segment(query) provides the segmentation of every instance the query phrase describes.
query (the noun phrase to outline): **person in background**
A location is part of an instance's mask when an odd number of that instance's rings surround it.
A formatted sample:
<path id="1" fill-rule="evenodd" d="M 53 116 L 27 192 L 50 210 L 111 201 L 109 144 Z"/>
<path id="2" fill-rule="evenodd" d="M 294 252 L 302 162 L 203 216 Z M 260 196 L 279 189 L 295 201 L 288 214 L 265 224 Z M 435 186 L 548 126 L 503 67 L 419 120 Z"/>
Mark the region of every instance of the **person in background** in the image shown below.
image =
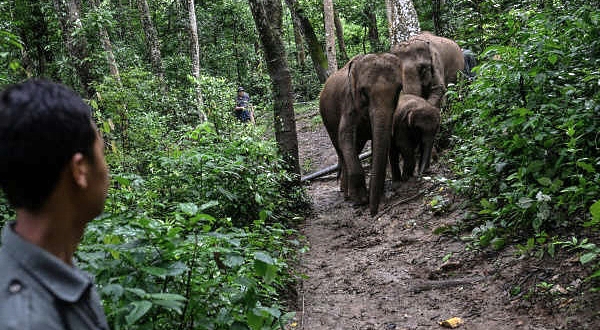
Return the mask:
<path id="1" fill-rule="evenodd" d="M 6 224 L 2 232 L 0 251 L 0 329 L 30 330 L 39 329 L 51 330 L 66 329 L 109 329 L 102 305 L 91 276 L 77 267 L 73 259 L 88 222 L 102 213 L 109 183 L 108 169 L 104 156 L 103 140 L 92 120 L 90 107 L 72 90 L 63 85 L 43 80 L 30 80 L 23 83 L 10 86 L 0 93 L 0 187 L 9 203 L 16 210 L 16 220 Z"/>
<path id="2" fill-rule="evenodd" d="M 250 122 L 254 124 L 254 114 L 252 109 L 252 105 L 250 103 L 250 99 L 249 94 L 245 92 L 243 87 L 239 87 L 238 90 L 236 100 L 236 105 L 234 109 L 234 114 L 237 119 L 244 123 Z"/>
<path id="3" fill-rule="evenodd" d="M 475 55 L 471 50 L 467 49 L 462 49 L 462 51 L 464 59 L 464 69 L 463 71 L 466 77 L 469 81 L 471 81 L 475 78 L 475 74 L 472 70 L 477 64 L 476 56 Z"/>

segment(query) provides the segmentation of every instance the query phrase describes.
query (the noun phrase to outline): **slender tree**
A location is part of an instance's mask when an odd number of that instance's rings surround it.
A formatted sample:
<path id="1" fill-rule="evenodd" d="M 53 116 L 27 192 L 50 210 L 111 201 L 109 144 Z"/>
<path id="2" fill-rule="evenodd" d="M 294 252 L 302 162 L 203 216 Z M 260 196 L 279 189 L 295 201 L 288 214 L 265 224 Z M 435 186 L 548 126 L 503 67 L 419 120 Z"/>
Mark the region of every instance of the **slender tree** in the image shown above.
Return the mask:
<path id="1" fill-rule="evenodd" d="M 203 106 L 203 98 L 199 83 L 200 73 L 200 54 L 198 38 L 197 24 L 196 17 L 194 0 L 187 0 L 188 9 L 189 15 L 189 27 L 190 49 L 191 58 L 192 66 L 192 76 L 194 77 L 195 81 L 196 106 L 198 107 L 198 111 L 199 119 L 202 122 L 206 121 L 206 116 L 202 110 Z"/>
<path id="2" fill-rule="evenodd" d="M 99 27 L 99 33 L 101 41 L 109 67 L 110 73 L 120 85 L 121 83 L 120 75 L 118 66 L 113 52 L 112 45 L 108 32 L 104 26 L 100 24 Z M 93 9 L 98 11 L 100 7 L 100 0 L 92 0 L 91 3 Z"/>
<path id="3" fill-rule="evenodd" d="M 276 139 L 280 150 L 291 172 L 300 174 L 297 135 L 293 105 L 291 78 L 286 57 L 284 45 L 281 38 L 282 18 L 282 6 L 280 0 L 249 0 L 250 6 L 263 48 L 268 71 L 272 81 L 274 101 L 274 123 Z M 296 181 L 299 182 L 299 174 Z"/>
<path id="4" fill-rule="evenodd" d="M 297 62 L 300 68 L 304 68 L 305 67 L 306 55 L 304 48 L 304 41 L 302 35 L 301 29 L 297 21 L 292 19 L 294 34 L 295 45 L 296 51 L 296 56 Z"/>
<path id="5" fill-rule="evenodd" d="M 160 80 L 164 82 L 164 70 L 162 64 L 162 58 L 160 48 L 160 44 L 157 31 L 153 23 L 148 4 L 146 0 L 138 0 L 137 2 L 141 21 L 145 36 L 151 64 L 155 74 L 157 74 Z"/>
<path id="6" fill-rule="evenodd" d="M 42 3 L 37 1 L 21 0 L 15 0 L 14 4 L 14 8 L 11 14 L 15 21 L 14 23 L 17 28 L 17 32 L 23 44 L 22 53 L 22 64 L 28 76 L 47 76 L 47 63 L 51 63 L 53 59 L 52 53 L 47 46 L 49 43 L 48 25 L 46 19 L 41 9 Z"/>
<path id="7" fill-rule="evenodd" d="M 339 56 L 340 58 L 343 62 L 344 63 L 348 62 L 349 59 L 347 54 L 346 47 L 344 39 L 343 26 L 339 17 L 339 15 L 338 11 L 334 9 L 334 17 L 335 29 L 337 40 L 339 51 Z"/>
<path id="8" fill-rule="evenodd" d="M 372 53 L 373 52 L 378 52 L 382 50 L 381 43 L 379 39 L 379 34 L 377 24 L 377 19 L 375 11 L 375 5 L 371 2 L 367 2 L 364 7 L 363 12 L 366 17 L 367 26 L 368 32 L 368 37 Z"/>
<path id="9" fill-rule="evenodd" d="M 91 97 L 94 93 L 92 85 L 91 65 L 88 59 L 87 46 L 87 41 L 83 32 L 82 34 L 82 27 L 80 9 L 80 4 L 79 0 L 53 0 L 53 4 L 61 26 L 61 34 L 69 55 L 73 62 L 83 89 L 86 93 L 87 97 Z"/>
<path id="10" fill-rule="evenodd" d="M 432 17 L 434 28 L 434 32 L 436 35 L 440 35 L 442 30 L 441 25 L 442 25 L 441 20 L 441 9 L 443 1 L 441 0 L 433 0 L 432 3 L 433 7 L 432 12 Z"/>
<path id="11" fill-rule="evenodd" d="M 420 27 L 417 14 L 414 6 L 411 0 L 386 0 L 386 5 L 390 35 L 390 44 L 392 47 L 403 41 L 407 40 L 411 36 L 420 33 Z"/>
<path id="12" fill-rule="evenodd" d="M 336 47 L 335 40 L 336 36 L 335 33 L 335 29 L 333 7 L 333 0 L 324 0 L 324 11 L 323 9 L 324 17 L 324 22 L 326 38 L 326 52 L 328 64 L 328 75 L 332 74 L 333 72 L 337 71 Z"/>
<path id="13" fill-rule="evenodd" d="M 318 39 L 310 22 L 304 14 L 303 10 L 296 0 L 285 0 L 291 14 L 293 20 L 297 20 L 298 24 L 301 28 L 303 36 L 307 44 L 312 62 L 320 82 L 324 83 L 327 78 L 327 70 L 328 62 L 321 44 Z"/>

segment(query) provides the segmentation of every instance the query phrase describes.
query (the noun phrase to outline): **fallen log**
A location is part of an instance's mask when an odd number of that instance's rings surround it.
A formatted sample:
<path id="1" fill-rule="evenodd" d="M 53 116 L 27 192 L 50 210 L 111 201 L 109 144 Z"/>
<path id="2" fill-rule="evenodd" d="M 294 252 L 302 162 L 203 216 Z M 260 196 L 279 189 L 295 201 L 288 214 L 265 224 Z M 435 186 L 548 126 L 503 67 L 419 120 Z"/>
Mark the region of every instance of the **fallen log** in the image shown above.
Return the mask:
<path id="1" fill-rule="evenodd" d="M 308 181 L 334 172 L 339 169 L 339 164 L 335 164 L 307 175 L 303 177 L 301 177 L 301 182 Z M 363 160 L 371 156 L 372 153 L 371 150 L 359 155 L 359 160 Z"/>

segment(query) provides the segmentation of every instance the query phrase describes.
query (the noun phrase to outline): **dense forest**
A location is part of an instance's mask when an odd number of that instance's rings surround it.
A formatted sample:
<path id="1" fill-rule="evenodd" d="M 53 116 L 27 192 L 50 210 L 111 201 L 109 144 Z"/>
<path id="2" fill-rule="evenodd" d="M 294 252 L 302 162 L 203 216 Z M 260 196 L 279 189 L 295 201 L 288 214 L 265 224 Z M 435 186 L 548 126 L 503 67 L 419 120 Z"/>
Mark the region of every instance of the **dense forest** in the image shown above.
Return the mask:
<path id="1" fill-rule="evenodd" d="M 298 175 L 307 165 L 298 163 L 293 111 L 317 100 L 327 75 L 358 54 L 389 51 L 391 43 L 387 7 L 398 1 L 333 0 L 333 13 L 325 14 L 323 0 L 250 1 L 234 0 L 129 0 L 62 0 L 42 1 L 0 0 L 0 87 L 32 77 L 43 77 L 69 85 L 86 99 L 103 134 L 111 176 L 111 186 L 103 215 L 90 223 L 76 257 L 83 268 L 94 274 L 112 329 L 280 329 L 293 317 L 283 301 L 293 282 L 303 275 L 296 273 L 292 265 L 306 247 L 296 228 L 311 207 Z M 468 233 L 472 249 L 501 249 L 515 243 L 525 253 L 553 256 L 558 248 L 570 251 L 589 272 L 594 289 L 600 289 L 600 242 L 595 241 L 600 224 L 600 6 L 595 1 L 516 0 L 413 0 L 420 28 L 450 38 L 477 55 L 476 78 L 463 80 L 448 89 L 437 147 L 442 149 L 456 176 L 443 184 L 468 200 L 469 217 L 447 233 Z M 232 114 L 237 87 L 242 86 L 250 94 L 256 125 L 240 124 Z M 333 18 L 336 37 L 332 53 L 326 38 L 327 17 Z M 14 218 L 14 213 L 0 195 L 0 224 Z M 286 83 L 280 72 L 288 72 L 291 93 L 280 87 Z M 450 201 L 440 199 L 433 205 L 442 212 Z M 266 39 L 283 47 L 279 52 L 269 49 Z"/>

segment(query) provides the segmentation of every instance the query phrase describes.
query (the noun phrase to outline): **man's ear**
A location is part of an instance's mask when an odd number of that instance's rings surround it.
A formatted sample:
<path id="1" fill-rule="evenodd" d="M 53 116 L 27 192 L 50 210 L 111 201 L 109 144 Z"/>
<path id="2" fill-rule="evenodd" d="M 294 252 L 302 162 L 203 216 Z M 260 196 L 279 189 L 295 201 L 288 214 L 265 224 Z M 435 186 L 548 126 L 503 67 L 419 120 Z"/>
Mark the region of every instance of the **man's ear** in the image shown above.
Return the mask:
<path id="1" fill-rule="evenodd" d="M 81 188 L 88 188 L 88 175 L 90 171 L 90 165 L 88 159 L 81 153 L 75 153 L 72 157 L 69 164 L 70 171 L 74 181 L 77 186 Z"/>

